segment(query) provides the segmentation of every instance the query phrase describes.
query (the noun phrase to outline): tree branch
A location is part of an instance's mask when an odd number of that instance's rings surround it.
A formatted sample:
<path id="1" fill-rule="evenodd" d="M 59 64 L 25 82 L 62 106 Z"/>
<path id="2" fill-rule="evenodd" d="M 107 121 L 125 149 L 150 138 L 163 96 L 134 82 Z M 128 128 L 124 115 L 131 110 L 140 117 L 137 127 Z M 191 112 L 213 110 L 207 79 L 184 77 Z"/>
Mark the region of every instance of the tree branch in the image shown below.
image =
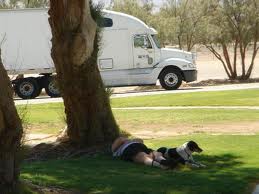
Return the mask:
<path id="1" fill-rule="evenodd" d="M 225 43 L 220 43 L 222 44 L 223 52 L 224 57 L 226 61 L 226 63 L 231 74 L 233 75 L 233 72 L 230 60 L 228 51 L 227 47 Z"/>
<path id="2" fill-rule="evenodd" d="M 234 44 L 234 52 L 233 67 L 233 71 L 235 78 L 237 75 L 237 53 L 238 43 L 238 39 L 237 36 Z"/>
<path id="3" fill-rule="evenodd" d="M 232 77 L 226 65 L 226 64 L 219 53 L 215 50 L 211 44 L 209 45 L 205 45 L 207 49 L 208 49 L 214 54 L 216 58 L 220 60 L 223 65 L 225 71 L 229 78 L 233 78 Z"/>
<path id="4" fill-rule="evenodd" d="M 257 47 L 257 42 L 258 40 L 257 35 L 254 41 L 253 48 L 253 53 L 250 65 L 246 74 L 246 77 L 247 79 L 250 78 L 254 65 L 254 61 L 256 56 L 259 49 L 259 47 Z"/>

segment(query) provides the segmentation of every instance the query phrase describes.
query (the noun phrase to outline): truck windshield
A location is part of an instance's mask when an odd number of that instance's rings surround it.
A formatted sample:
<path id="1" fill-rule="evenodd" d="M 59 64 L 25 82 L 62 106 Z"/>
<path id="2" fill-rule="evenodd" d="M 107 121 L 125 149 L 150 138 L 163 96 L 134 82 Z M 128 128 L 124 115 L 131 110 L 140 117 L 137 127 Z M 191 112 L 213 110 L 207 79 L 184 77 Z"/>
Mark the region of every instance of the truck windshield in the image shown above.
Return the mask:
<path id="1" fill-rule="evenodd" d="M 157 48 L 161 48 L 160 42 L 159 41 L 156 35 L 151 35 L 157 47 Z"/>

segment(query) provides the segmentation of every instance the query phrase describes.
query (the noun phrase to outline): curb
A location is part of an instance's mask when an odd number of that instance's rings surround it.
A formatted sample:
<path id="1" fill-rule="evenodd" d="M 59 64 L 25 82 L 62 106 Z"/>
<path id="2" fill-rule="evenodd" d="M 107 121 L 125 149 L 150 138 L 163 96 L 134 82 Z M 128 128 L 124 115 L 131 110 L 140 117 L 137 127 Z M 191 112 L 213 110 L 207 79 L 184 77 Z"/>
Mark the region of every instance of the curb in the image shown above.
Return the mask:
<path id="1" fill-rule="evenodd" d="M 187 109 L 226 109 L 243 110 L 259 110 L 259 106 L 170 106 L 168 107 L 133 107 L 115 108 L 111 108 L 114 110 L 170 110 Z"/>

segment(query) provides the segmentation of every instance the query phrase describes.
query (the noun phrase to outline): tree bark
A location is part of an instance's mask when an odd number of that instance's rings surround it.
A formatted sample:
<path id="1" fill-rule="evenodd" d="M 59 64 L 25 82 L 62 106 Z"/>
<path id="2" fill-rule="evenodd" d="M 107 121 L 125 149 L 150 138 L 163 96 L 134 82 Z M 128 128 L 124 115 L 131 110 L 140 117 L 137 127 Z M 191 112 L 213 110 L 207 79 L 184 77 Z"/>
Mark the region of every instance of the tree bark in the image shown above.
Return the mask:
<path id="1" fill-rule="evenodd" d="M 259 49 L 259 47 L 257 47 L 257 40 L 254 41 L 253 52 L 251 62 L 245 77 L 245 79 L 249 79 L 251 75 L 252 71 L 254 67 L 254 63 L 257 53 Z"/>
<path id="2" fill-rule="evenodd" d="M 231 76 L 231 79 L 236 79 L 234 78 L 233 69 L 232 68 L 230 59 L 227 46 L 225 43 L 222 43 L 223 53 L 223 55 L 225 59 L 225 61 Z"/>
<path id="3" fill-rule="evenodd" d="M 231 79 L 231 73 L 230 73 L 224 60 L 221 56 L 212 45 L 205 45 L 208 50 L 210 50 L 210 52 L 212 52 L 217 59 L 220 60 L 229 79 Z"/>
<path id="4" fill-rule="evenodd" d="M 20 158 L 18 156 L 23 131 L 22 124 L 17 112 L 13 99 L 13 91 L 10 82 L 9 78 L 5 70 L 1 60 L 1 49 L 0 51 L 0 110 L 0 188 L 1 194 L 11 193 L 11 194 L 15 193 L 18 186 L 19 176 L 19 162 Z"/>
<path id="5" fill-rule="evenodd" d="M 98 36 L 97 26 L 91 14 L 92 9 L 88 0 L 65 0 L 61 1 L 51 0 L 49 13 L 50 17 L 49 20 L 52 31 L 52 49 L 51 53 L 57 72 L 57 82 L 64 101 L 67 125 L 67 134 L 70 141 L 77 144 L 90 146 L 112 142 L 119 134 L 119 130 L 112 113 L 109 100 L 104 87 L 97 64 L 99 34 Z"/>
<path id="6" fill-rule="evenodd" d="M 237 37 L 235 40 L 234 47 L 234 51 L 233 55 L 234 53 L 233 66 L 233 73 L 236 80 L 237 77 L 237 51 L 239 42 Z"/>
<path id="7" fill-rule="evenodd" d="M 241 63 L 242 68 L 242 72 L 241 79 L 245 80 L 246 70 L 245 58 L 246 56 L 246 45 L 243 45 L 245 44 L 241 41 L 239 46 L 240 46 Z"/>

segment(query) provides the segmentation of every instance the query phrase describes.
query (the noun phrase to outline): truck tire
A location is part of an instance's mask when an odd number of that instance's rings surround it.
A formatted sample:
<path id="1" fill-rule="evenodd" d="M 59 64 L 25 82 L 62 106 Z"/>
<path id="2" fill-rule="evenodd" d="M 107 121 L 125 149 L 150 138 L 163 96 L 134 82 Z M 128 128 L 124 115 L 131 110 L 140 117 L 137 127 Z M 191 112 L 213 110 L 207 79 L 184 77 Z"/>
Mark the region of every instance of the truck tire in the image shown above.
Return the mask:
<path id="1" fill-rule="evenodd" d="M 14 89 L 16 93 L 20 98 L 25 99 L 33 99 L 39 96 L 41 92 L 41 89 L 35 78 L 26 78 L 18 80 L 18 81 L 15 85 Z"/>
<path id="2" fill-rule="evenodd" d="M 48 96 L 53 97 L 51 98 L 60 97 L 60 93 L 57 87 L 56 86 L 55 79 L 52 77 L 48 77 L 48 79 L 46 85 L 45 90 Z"/>
<path id="3" fill-rule="evenodd" d="M 162 71 L 162 73 L 160 75 L 159 80 L 162 87 L 167 90 L 175 90 L 179 88 L 181 86 L 182 82 L 182 76 L 180 71 L 176 69 L 169 68 Z"/>

